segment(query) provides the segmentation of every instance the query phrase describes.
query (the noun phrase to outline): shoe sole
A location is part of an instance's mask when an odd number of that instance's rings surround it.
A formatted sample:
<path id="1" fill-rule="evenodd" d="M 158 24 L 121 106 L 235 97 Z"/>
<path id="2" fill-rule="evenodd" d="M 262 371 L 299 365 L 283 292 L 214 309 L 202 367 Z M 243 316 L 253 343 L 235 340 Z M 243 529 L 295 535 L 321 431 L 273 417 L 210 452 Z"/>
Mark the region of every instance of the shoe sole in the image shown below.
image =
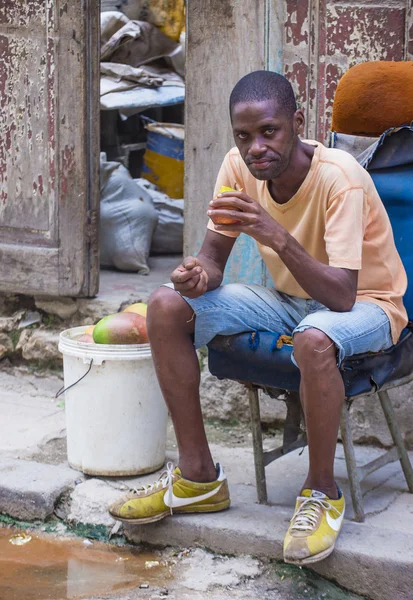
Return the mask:
<path id="1" fill-rule="evenodd" d="M 169 516 L 173 516 L 175 514 L 194 514 L 218 512 L 228 509 L 230 506 L 230 500 L 228 500 L 217 504 L 205 505 L 201 505 L 197 507 L 190 507 L 173 510 L 172 515 L 169 510 L 154 516 L 145 518 L 135 519 L 119 517 L 110 513 L 114 519 L 125 523 L 141 525 L 157 522 Z"/>
<path id="2" fill-rule="evenodd" d="M 289 564 L 293 564 L 298 566 L 302 566 L 308 564 L 314 563 L 322 560 L 328 557 L 333 551 L 335 547 L 335 543 L 332 547 L 328 548 L 324 551 L 315 555 L 310 556 L 303 559 L 294 559 L 284 558 L 284 562 Z"/>

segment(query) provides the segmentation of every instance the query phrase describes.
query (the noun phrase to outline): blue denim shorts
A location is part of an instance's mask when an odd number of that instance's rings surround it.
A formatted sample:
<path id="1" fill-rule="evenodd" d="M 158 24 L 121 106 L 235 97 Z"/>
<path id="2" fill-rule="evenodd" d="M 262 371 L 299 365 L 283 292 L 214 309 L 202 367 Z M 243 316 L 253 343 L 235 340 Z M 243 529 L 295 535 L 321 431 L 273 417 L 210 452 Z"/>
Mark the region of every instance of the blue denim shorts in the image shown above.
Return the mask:
<path id="1" fill-rule="evenodd" d="M 346 357 L 356 354 L 384 350 L 392 345 L 392 340 L 389 319 L 385 312 L 376 304 L 369 302 L 356 302 L 350 312 L 334 312 L 318 302 L 311 299 L 303 299 L 285 294 L 276 290 L 256 285 L 234 284 L 226 284 L 195 299 L 183 297 L 196 314 L 194 346 L 198 348 L 205 345 L 217 335 L 230 335 L 257 330 L 273 332 L 286 335 L 292 335 L 310 328 L 315 328 L 325 333 L 336 344 L 338 366 Z"/>

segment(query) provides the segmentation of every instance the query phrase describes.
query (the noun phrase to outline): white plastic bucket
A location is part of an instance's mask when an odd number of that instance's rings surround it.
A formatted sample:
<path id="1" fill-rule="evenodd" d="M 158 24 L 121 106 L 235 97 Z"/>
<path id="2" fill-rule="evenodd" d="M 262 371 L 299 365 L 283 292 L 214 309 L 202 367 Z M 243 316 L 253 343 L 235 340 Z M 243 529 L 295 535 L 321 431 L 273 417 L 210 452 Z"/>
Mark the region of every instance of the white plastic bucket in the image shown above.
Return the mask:
<path id="1" fill-rule="evenodd" d="M 161 467 L 165 460 L 166 431 L 168 413 L 156 378 L 149 344 L 133 345 L 116 345 L 90 344 L 74 339 L 86 331 L 87 327 L 83 326 L 65 330 L 60 334 L 59 349 L 63 355 L 68 461 L 71 467 L 89 475 L 122 476 L 142 474 L 152 472 Z"/>

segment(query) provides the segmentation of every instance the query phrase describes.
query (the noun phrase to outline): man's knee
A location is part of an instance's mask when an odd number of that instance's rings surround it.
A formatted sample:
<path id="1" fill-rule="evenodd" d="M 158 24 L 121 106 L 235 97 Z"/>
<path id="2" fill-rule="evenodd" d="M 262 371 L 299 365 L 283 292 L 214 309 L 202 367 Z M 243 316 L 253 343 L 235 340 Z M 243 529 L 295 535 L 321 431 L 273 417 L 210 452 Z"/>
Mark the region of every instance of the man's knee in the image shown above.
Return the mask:
<path id="1" fill-rule="evenodd" d="M 149 327 L 159 324 L 161 326 L 179 323 L 180 319 L 187 321 L 191 317 L 193 313 L 192 309 L 186 301 L 174 290 L 168 287 L 162 286 L 153 292 L 148 301 L 148 310 L 147 317 Z"/>
<path id="2" fill-rule="evenodd" d="M 319 365 L 322 369 L 325 364 L 332 361 L 336 362 L 336 348 L 334 343 L 325 333 L 318 329 L 314 328 L 309 328 L 301 332 L 297 332 L 294 336 L 294 357 L 300 369 L 310 366 L 315 369 Z"/>

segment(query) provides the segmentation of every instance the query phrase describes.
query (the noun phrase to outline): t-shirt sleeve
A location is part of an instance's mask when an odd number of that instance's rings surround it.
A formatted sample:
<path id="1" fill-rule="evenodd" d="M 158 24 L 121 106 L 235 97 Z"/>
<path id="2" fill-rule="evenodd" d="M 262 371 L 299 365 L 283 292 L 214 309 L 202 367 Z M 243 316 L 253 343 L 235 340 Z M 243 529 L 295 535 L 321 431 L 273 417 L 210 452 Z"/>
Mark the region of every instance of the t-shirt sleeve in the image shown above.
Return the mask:
<path id="1" fill-rule="evenodd" d="M 367 197 L 362 187 L 346 189 L 333 197 L 329 202 L 326 214 L 326 222 L 324 239 L 330 266 L 355 270 L 360 270 L 362 266 L 362 254 L 363 240 L 367 222 L 368 208 Z"/>
<path id="2" fill-rule="evenodd" d="M 235 189 L 239 189 L 243 188 L 242 178 L 236 167 L 236 162 L 229 152 L 225 157 L 218 174 L 214 190 L 214 199 L 218 195 L 220 188 L 223 186 L 231 187 Z M 236 238 L 239 236 L 239 232 L 221 231 L 216 231 L 214 224 L 210 218 L 207 226 L 208 229 L 229 237 Z"/>

